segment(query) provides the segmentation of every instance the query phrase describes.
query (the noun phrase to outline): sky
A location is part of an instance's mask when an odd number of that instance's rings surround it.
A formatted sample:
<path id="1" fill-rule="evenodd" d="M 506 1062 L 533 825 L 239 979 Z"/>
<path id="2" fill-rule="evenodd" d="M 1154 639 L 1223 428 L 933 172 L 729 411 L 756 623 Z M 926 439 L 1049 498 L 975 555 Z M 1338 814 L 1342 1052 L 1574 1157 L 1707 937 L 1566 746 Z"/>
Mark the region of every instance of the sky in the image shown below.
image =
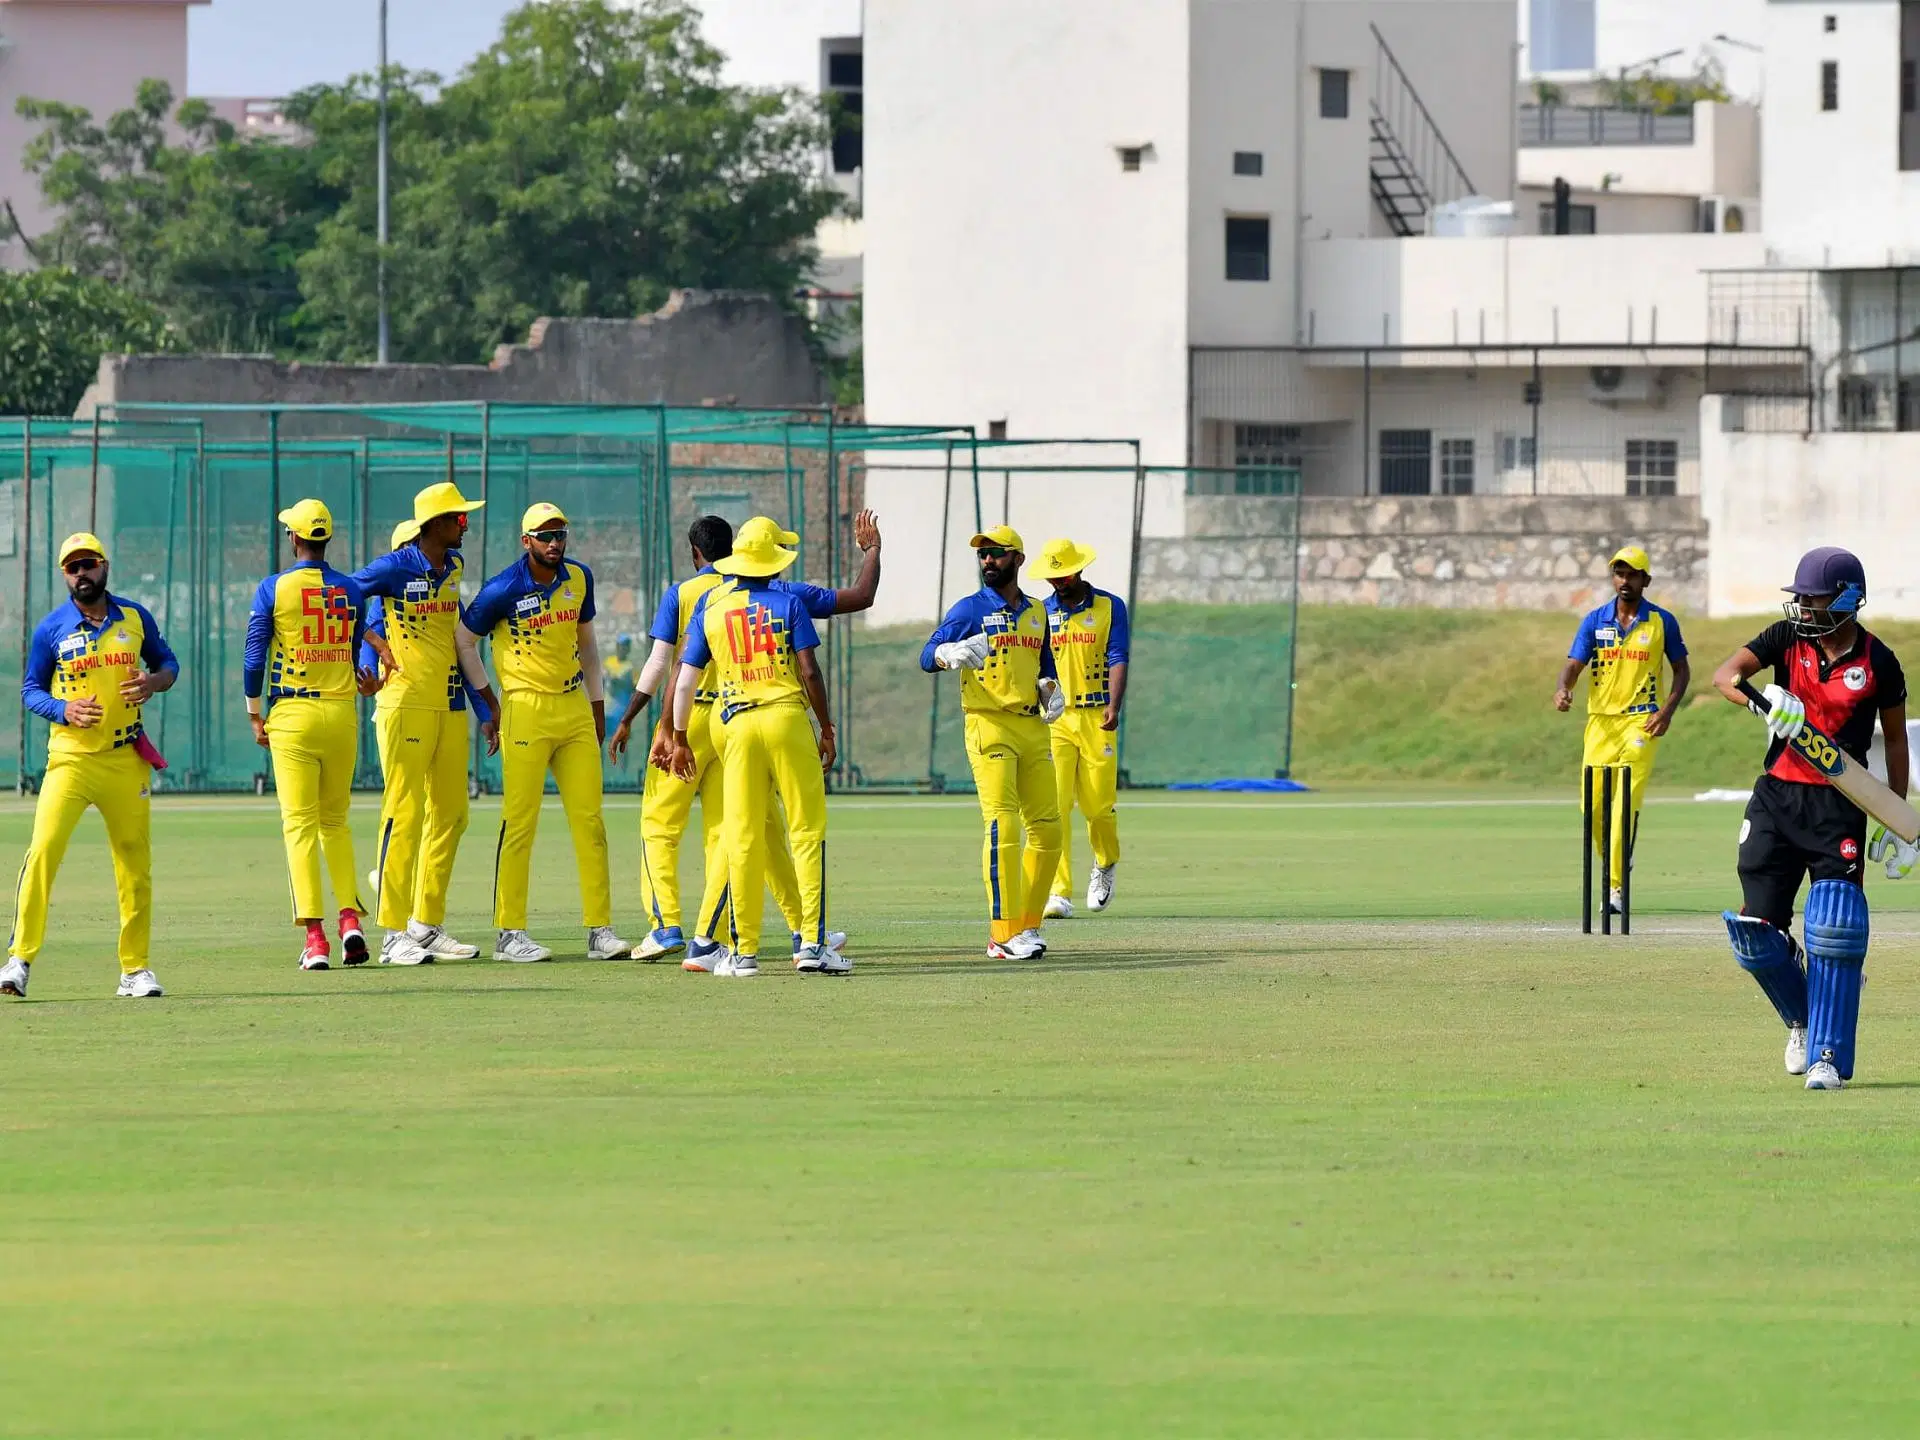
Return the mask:
<path id="1" fill-rule="evenodd" d="M 314 83 L 372 70 L 376 64 L 378 0 L 327 0 L 318 4 L 294 4 L 287 0 L 215 0 L 190 12 L 189 88 L 197 95 L 274 97 Z M 729 57 L 728 76 L 738 84 L 818 86 L 818 39 L 859 32 L 861 0 L 705 0 L 706 34 Z M 389 0 L 389 46 L 392 63 L 451 76 L 497 36 L 501 20 L 518 0 Z"/>

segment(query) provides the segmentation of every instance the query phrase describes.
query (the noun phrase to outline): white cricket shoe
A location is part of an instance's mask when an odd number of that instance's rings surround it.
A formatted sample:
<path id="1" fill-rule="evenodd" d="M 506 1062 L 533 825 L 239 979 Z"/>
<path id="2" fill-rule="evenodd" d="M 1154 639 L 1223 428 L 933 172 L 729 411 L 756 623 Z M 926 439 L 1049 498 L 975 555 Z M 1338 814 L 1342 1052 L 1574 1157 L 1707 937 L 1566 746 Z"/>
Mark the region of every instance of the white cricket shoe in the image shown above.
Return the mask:
<path id="1" fill-rule="evenodd" d="M 1611 914 L 1618 916 L 1624 914 L 1624 900 L 1622 887 L 1614 886 L 1608 892 L 1608 907 Z"/>
<path id="2" fill-rule="evenodd" d="M 587 956 L 588 960 L 622 960 L 630 958 L 632 945 L 617 935 L 612 926 L 591 927 L 588 933 Z"/>
<path id="3" fill-rule="evenodd" d="M 686 954 L 681 963 L 681 968 L 689 973 L 713 974 L 717 966 L 729 953 L 726 947 L 715 941 L 695 937 L 688 945 Z"/>
<path id="4" fill-rule="evenodd" d="M 148 968 L 144 968 L 123 975 L 116 992 L 118 997 L 133 998 L 160 998 L 164 992 L 152 970 Z"/>
<path id="5" fill-rule="evenodd" d="M 1087 909 L 1097 912 L 1104 910 L 1110 903 L 1114 889 L 1115 866 L 1095 866 L 1091 869 L 1086 896 Z"/>
<path id="6" fill-rule="evenodd" d="M 751 978 L 758 975 L 759 971 L 756 957 L 737 955 L 725 951 L 715 963 L 712 973 L 718 978 Z"/>
<path id="7" fill-rule="evenodd" d="M 423 949 L 435 960 L 465 960 L 477 958 L 479 952 L 478 947 L 460 941 L 453 937 L 441 926 L 410 920 L 406 932 L 414 944 Z"/>
<path id="8" fill-rule="evenodd" d="M 1839 1090 L 1844 1088 L 1845 1083 L 1834 1064 L 1823 1059 L 1813 1063 L 1807 1071 L 1805 1088 L 1809 1090 Z"/>
<path id="9" fill-rule="evenodd" d="M 495 960 L 516 963 L 536 963 L 551 960 L 552 952 L 532 939 L 524 929 L 498 931 L 494 956 Z"/>
<path id="10" fill-rule="evenodd" d="M 1790 1026 L 1785 1048 L 1784 1059 L 1786 1073 L 1795 1076 L 1805 1075 L 1808 1070 L 1808 1031 L 1806 1026 Z"/>
<path id="11" fill-rule="evenodd" d="M 666 956 L 686 948 L 686 941 L 681 926 L 671 926 L 655 927 L 630 951 L 632 959 L 646 963 L 653 963 Z"/>
<path id="12" fill-rule="evenodd" d="M 1043 911 L 1043 918 L 1051 920 L 1072 918 L 1074 913 L 1073 903 L 1066 895 L 1049 895 Z"/>
<path id="13" fill-rule="evenodd" d="M 1006 960 L 1020 960 L 1037 959 L 1045 953 L 1047 947 L 1038 930 L 1030 929 L 1018 933 L 1005 942 L 989 943 L 988 958 Z"/>
<path id="14" fill-rule="evenodd" d="M 416 966 L 434 963 L 435 958 L 432 953 L 412 937 L 410 931 L 387 931 L 383 937 L 379 959 L 380 965 Z"/>
<path id="15" fill-rule="evenodd" d="M 794 962 L 796 971 L 806 974 L 845 975 L 852 973 L 853 964 L 831 945 L 825 946 L 805 945 L 796 954 Z"/>
<path id="16" fill-rule="evenodd" d="M 827 931 L 826 948 L 837 951 L 844 949 L 848 938 L 845 931 Z M 808 944 L 800 932 L 792 932 L 793 952 L 796 960 Z"/>
<path id="17" fill-rule="evenodd" d="M 21 958 L 9 956 L 4 967 L 0 967 L 0 994 L 20 998 L 25 997 L 30 975 L 30 967 Z"/>

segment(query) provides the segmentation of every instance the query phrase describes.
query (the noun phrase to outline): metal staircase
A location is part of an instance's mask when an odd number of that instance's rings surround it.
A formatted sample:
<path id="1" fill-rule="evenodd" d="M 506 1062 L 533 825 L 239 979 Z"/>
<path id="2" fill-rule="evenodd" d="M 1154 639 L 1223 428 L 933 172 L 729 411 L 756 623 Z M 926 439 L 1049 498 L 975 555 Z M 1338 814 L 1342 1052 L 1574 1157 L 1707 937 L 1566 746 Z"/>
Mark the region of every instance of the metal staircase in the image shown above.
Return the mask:
<path id="1" fill-rule="evenodd" d="M 1437 206 L 1478 193 L 1376 24 L 1370 26 L 1376 43 L 1373 94 L 1370 101 L 1370 183 L 1373 199 L 1395 234 L 1404 237 L 1426 233 L 1429 216 Z"/>

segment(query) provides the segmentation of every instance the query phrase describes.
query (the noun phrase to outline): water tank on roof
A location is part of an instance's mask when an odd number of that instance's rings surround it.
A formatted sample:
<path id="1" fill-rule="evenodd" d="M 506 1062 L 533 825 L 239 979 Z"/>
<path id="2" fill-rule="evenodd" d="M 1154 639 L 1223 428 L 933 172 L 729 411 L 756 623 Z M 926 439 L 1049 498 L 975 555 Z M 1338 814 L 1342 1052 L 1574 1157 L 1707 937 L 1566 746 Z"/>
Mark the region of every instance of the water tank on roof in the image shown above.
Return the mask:
<path id="1" fill-rule="evenodd" d="M 1514 233 L 1515 211 L 1511 201 L 1495 201 L 1485 196 L 1469 196 L 1437 206 L 1432 213 L 1430 233 L 1437 237 L 1470 237 L 1508 236 Z"/>

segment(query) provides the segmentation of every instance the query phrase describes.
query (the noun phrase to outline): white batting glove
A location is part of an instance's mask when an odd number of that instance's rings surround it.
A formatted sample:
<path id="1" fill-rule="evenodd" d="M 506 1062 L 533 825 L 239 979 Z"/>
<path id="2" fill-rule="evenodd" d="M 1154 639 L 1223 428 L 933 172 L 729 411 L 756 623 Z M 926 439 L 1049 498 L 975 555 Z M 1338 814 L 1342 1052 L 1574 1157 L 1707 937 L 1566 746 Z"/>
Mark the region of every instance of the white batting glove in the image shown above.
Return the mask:
<path id="1" fill-rule="evenodd" d="M 1063 716 L 1066 705 L 1064 693 L 1056 680 L 1041 677 L 1037 686 L 1041 717 L 1049 724 L 1058 720 Z"/>
<path id="2" fill-rule="evenodd" d="M 986 634 L 981 633 L 959 641 L 949 642 L 936 647 L 934 654 L 936 665 L 946 670 L 978 668 L 985 663 L 990 649 L 990 641 Z"/>
<path id="3" fill-rule="evenodd" d="M 1770 708 L 1762 717 L 1769 733 L 1777 739 L 1792 741 L 1806 725 L 1805 705 L 1802 700 L 1776 684 L 1768 684 L 1762 693 Z M 1760 714 L 1760 708 L 1750 703 L 1749 708 Z"/>
<path id="4" fill-rule="evenodd" d="M 1885 873 L 1890 880 L 1906 879 L 1920 862 L 1920 844 L 1910 844 L 1888 830 L 1882 822 L 1875 821 L 1871 828 L 1867 851 L 1869 862 L 1884 862 Z"/>

